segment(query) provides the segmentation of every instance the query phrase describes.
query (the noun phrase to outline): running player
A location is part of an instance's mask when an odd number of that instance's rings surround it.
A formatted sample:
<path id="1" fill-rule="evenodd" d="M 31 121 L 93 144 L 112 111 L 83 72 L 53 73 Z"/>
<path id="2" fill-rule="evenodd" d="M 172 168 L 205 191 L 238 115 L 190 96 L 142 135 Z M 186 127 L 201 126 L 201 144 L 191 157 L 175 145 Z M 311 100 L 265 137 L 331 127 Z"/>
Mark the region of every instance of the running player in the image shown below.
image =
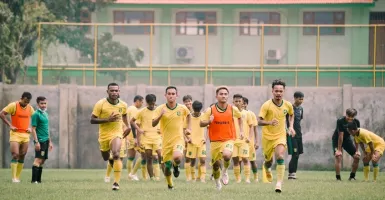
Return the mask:
<path id="1" fill-rule="evenodd" d="M 158 131 L 158 127 L 152 127 L 152 121 L 155 109 L 156 96 L 153 94 L 149 94 L 145 96 L 147 107 L 140 110 L 135 117 L 131 119 L 131 125 L 132 123 L 137 131 L 137 136 L 140 142 L 139 145 L 144 147 L 146 156 L 148 174 L 149 174 L 151 180 L 155 180 L 153 166 L 153 152 L 156 152 L 157 156 L 160 161 L 161 157 L 161 137 Z M 139 128 L 137 124 L 139 124 Z"/>
<path id="2" fill-rule="evenodd" d="M 302 92 L 298 91 L 294 93 L 294 101 L 293 105 L 294 115 L 294 129 L 296 133 L 294 138 L 288 135 L 287 134 L 288 150 L 288 154 L 291 155 L 291 159 L 289 163 L 289 170 L 288 179 L 297 179 L 296 177 L 296 173 L 298 165 L 298 161 L 300 154 L 303 154 L 303 145 L 302 138 L 301 121 L 303 118 L 303 107 L 300 105 L 303 103 L 304 95 Z M 288 115 L 286 121 L 289 122 Z M 289 123 L 287 123 L 288 128 L 289 127 Z"/>
<path id="3" fill-rule="evenodd" d="M 183 153 L 185 161 L 184 166 L 185 171 L 186 175 L 186 180 L 189 181 L 191 180 L 191 168 L 190 164 L 191 160 L 186 155 L 188 145 L 187 142 L 185 144 L 184 153 Z M 191 114 L 193 112 L 192 105 L 192 100 L 193 100 L 191 95 L 184 95 L 182 99 L 184 104 L 190 111 Z M 184 128 L 186 128 L 185 126 Z"/>
<path id="4" fill-rule="evenodd" d="M 371 160 L 373 167 L 373 181 L 376 181 L 379 173 L 379 167 L 378 163 L 384 152 L 385 148 L 385 143 L 384 139 L 372 132 L 362 128 L 358 128 L 356 123 L 352 122 L 348 122 L 348 130 L 353 137 L 354 137 L 355 143 L 360 145 L 363 152 L 365 152 L 365 155 L 363 159 L 364 167 L 364 173 L 365 181 L 369 181 L 369 176 L 370 168 L 369 163 Z M 357 147 L 356 156 L 359 151 Z"/>
<path id="5" fill-rule="evenodd" d="M 177 88 L 173 86 L 168 86 L 165 91 L 165 95 L 167 103 L 161 105 L 156 108 L 152 123 L 153 127 L 157 126 L 160 121 L 160 130 L 162 134 L 162 161 L 165 165 L 165 174 L 169 190 L 174 188 L 172 180 L 171 173 L 171 169 L 173 166 L 173 173 L 176 178 L 179 176 L 179 165 L 183 156 L 184 140 L 183 132 L 184 124 L 185 119 L 187 123 L 186 133 L 191 133 L 191 117 L 190 112 L 186 106 L 177 104 L 175 99 L 178 97 Z"/>
<path id="6" fill-rule="evenodd" d="M 220 171 L 220 160 L 224 159 L 224 166 L 222 174 L 222 181 L 224 185 L 227 185 L 229 182 L 228 172 L 227 171 L 231 161 L 234 144 L 234 141 L 236 137 L 234 117 L 238 119 L 238 123 L 240 127 L 240 134 L 243 135 L 243 128 L 242 115 L 240 111 L 234 106 L 229 105 L 227 102 L 229 94 L 228 88 L 224 86 L 221 86 L 216 89 L 216 93 L 217 103 L 209 107 L 205 112 L 203 118 L 204 119 L 200 124 L 201 127 L 205 127 L 209 125 L 209 136 L 210 142 L 211 156 L 212 160 L 210 164 L 213 166 L 213 174 L 217 189 L 221 191 L 222 185 L 220 179 L 221 174 Z"/>
<path id="7" fill-rule="evenodd" d="M 138 146 L 138 142 L 136 138 L 136 131 L 134 126 L 131 126 L 132 130 L 128 136 L 127 159 L 127 163 L 126 163 L 128 174 L 129 179 L 137 181 L 140 179 L 136 176 L 136 171 L 141 165 L 142 157 L 140 150 Z M 143 104 L 143 97 L 139 95 L 136 95 L 133 100 L 133 104 L 127 108 L 127 113 L 129 122 L 137 113 L 138 111 L 142 106 Z M 137 151 L 140 155 L 138 159 L 136 161 L 137 166 L 135 166 L 136 170 L 135 171 L 135 173 L 133 173 L 133 160 L 134 162 L 136 155 Z M 143 167 L 142 170 L 143 172 Z"/>
<path id="8" fill-rule="evenodd" d="M 110 182 L 110 175 L 112 171 L 113 167 L 113 161 L 114 163 L 112 151 L 110 151 L 110 156 L 108 161 L 107 162 L 107 166 L 105 178 L 105 182 L 108 183 Z M 127 157 L 127 137 L 123 139 L 122 142 L 121 148 L 119 153 L 121 161 L 122 159 L 122 162 L 124 158 Z M 123 130 L 127 129 L 126 128 L 125 124 L 124 126 L 123 124 Z"/>
<path id="9" fill-rule="evenodd" d="M 353 157 L 352 169 L 350 175 L 349 180 L 355 180 L 355 174 L 357 170 L 359 162 L 360 154 L 359 150 L 357 153 L 358 146 L 354 145 L 349 133 L 347 129 L 347 125 L 350 121 L 356 123 L 358 128 L 360 127 L 360 121 L 354 117 L 358 116 L 357 115 L 357 111 L 353 108 L 347 108 L 345 116 L 337 120 L 337 125 L 332 138 L 332 143 L 335 157 L 335 161 L 336 179 L 341 181 L 340 171 L 341 167 L 342 159 L 342 148 L 351 156 Z"/>
<path id="10" fill-rule="evenodd" d="M 240 159 L 243 163 L 245 168 L 244 172 L 245 174 L 245 181 L 250 184 L 250 176 L 249 153 L 249 142 L 250 131 L 252 131 L 252 127 L 253 123 L 250 115 L 248 111 L 243 110 L 243 100 L 242 95 L 236 93 L 233 97 L 233 104 L 241 111 L 242 115 L 242 119 L 244 131 L 244 134 L 240 134 L 240 132 L 238 124 L 235 124 L 236 135 L 236 139 L 234 143 L 234 147 L 232 157 L 233 157 L 234 173 L 237 184 L 241 182 Z"/>
<path id="11" fill-rule="evenodd" d="M 43 165 L 48 158 L 48 151 L 51 151 L 53 147 L 50 136 L 49 131 L 49 117 L 46 111 L 47 109 L 47 101 L 45 97 L 41 96 L 36 98 L 38 109 L 32 116 L 32 132 L 34 140 L 35 148 L 35 157 L 32 169 L 32 178 L 31 183 L 41 183 L 41 179 L 43 167 Z"/>
<path id="12" fill-rule="evenodd" d="M 206 170 L 205 162 L 206 156 L 206 142 L 204 132 L 204 128 L 200 127 L 200 122 L 204 116 L 201 112 L 203 106 L 201 102 L 195 100 L 192 105 L 194 111 L 192 114 L 191 121 L 192 131 L 191 135 L 186 135 L 188 143 L 187 150 L 186 160 L 191 161 L 191 180 L 194 181 L 196 180 L 195 172 L 195 168 L 196 158 L 199 158 L 198 173 L 198 178 L 201 182 L 205 182 Z"/>
<path id="13" fill-rule="evenodd" d="M 10 139 L 9 139 L 12 158 L 11 163 L 12 183 L 20 183 L 20 177 L 24 164 L 24 159 L 26 154 L 28 150 L 29 139 L 31 131 L 30 125 L 31 119 L 32 114 L 33 116 L 34 111 L 33 107 L 29 103 L 32 98 L 31 93 L 25 91 L 22 95 L 20 100 L 9 104 L 0 112 L 0 117 L 4 123 L 8 125 L 10 129 Z M 11 115 L 11 123 L 5 116 L 9 114 Z"/>
<path id="14" fill-rule="evenodd" d="M 282 191 L 282 186 L 285 169 L 285 165 L 284 160 L 287 141 L 286 140 L 286 116 L 288 113 L 290 122 L 289 125 L 289 134 L 294 137 L 295 133 L 293 126 L 294 120 L 293 111 L 293 107 L 291 103 L 283 99 L 286 84 L 280 80 L 275 80 L 272 84 L 272 89 L 273 99 L 269 100 L 264 103 L 260 109 L 258 124 L 259 126 L 263 126 L 262 129 L 262 147 L 265 160 L 263 166 L 263 172 L 269 182 L 272 182 L 273 178 L 272 175 L 271 168 L 273 161 L 273 157 L 274 153 L 277 164 L 276 170 L 277 172 L 277 181 L 275 191 L 279 193 Z"/>
<path id="15" fill-rule="evenodd" d="M 255 113 L 250 110 L 247 110 L 247 105 L 248 107 L 249 100 L 245 97 L 243 95 L 243 101 L 244 109 L 246 110 L 250 113 L 252 119 L 253 125 L 252 124 L 253 130 L 252 132 L 250 131 L 249 148 L 249 155 L 250 155 L 249 159 L 251 167 L 252 173 L 253 171 L 253 176 L 254 182 L 258 182 L 258 175 L 256 159 L 256 150 L 259 148 L 258 135 L 257 129 L 258 123 Z"/>
<path id="16" fill-rule="evenodd" d="M 119 183 L 121 175 L 122 166 L 122 162 L 120 159 L 120 154 L 122 139 L 126 137 L 129 133 L 131 129 L 128 123 L 127 118 L 127 104 L 118 98 L 120 90 L 118 84 L 114 83 L 110 83 L 107 88 L 108 97 L 100 100 L 95 104 L 90 120 L 91 124 L 99 124 L 99 136 L 100 150 L 103 158 L 106 162 L 110 156 L 110 151 L 112 151 L 113 156 L 114 182 L 112 188 L 114 190 L 119 190 Z M 127 129 L 123 130 L 122 126 L 122 122 L 126 125 Z"/>

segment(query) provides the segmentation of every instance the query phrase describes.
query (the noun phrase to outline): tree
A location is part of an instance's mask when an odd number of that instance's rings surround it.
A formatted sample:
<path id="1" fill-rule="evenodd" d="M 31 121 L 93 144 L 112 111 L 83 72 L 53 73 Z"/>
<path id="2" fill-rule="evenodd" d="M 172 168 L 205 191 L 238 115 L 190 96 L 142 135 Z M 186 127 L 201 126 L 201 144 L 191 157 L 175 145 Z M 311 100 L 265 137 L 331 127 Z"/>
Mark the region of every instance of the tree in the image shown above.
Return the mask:
<path id="1" fill-rule="evenodd" d="M 10 1 L 2 0 L 0 3 L 0 44 L 0 67 L 2 74 L 6 79 L 0 81 L 15 84 L 20 72 L 24 72 L 26 68 L 24 64 L 25 59 L 34 54 L 37 49 L 38 27 L 38 22 L 51 22 L 55 21 L 64 22 L 81 22 L 81 13 L 85 10 L 91 12 L 103 7 L 115 0 L 39 0 L 41 1 L 32 0 Z M 43 25 L 41 28 L 41 37 L 40 44 L 43 49 L 47 49 L 49 45 L 65 44 L 72 48 L 77 50 L 82 54 L 94 58 L 93 48 L 94 42 L 92 38 L 86 37 L 87 29 L 71 26 L 63 26 Z M 125 46 L 113 40 L 111 33 L 106 33 L 98 38 L 98 48 L 102 50 L 97 53 L 99 63 L 101 67 L 136 67 L 136 63 L 144 58 L 143 51 L 137 49 L 132 52 Z M 121 73 L 108 72 L 115 78 L 124 79 Z"/>

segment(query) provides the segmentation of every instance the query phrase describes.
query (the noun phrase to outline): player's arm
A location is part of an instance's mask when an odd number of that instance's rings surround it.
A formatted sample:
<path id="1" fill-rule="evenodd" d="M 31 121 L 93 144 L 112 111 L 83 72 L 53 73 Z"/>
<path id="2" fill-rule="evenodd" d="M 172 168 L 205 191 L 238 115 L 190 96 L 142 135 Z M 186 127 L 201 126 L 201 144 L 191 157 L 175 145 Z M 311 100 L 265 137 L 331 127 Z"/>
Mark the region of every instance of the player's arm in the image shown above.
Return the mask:
<path id="1" fill-rule="evenodd" d="M 4 123 L 8 125 L 9 126 L 11 130 L 15 131 L 17 128 L 12 126 L 12 123 L 7 119 L 6 114 L 7 116 L 10 112 L 11 114 L 15 112 L 16 108 L 16 104 L 15 103 L 11 103 L 3 109 L 0 113 L 0 117 Z"/>
<path id="2" fill-rule="evenodd" d="M 273 125 L 273 121 L 271 121 L 263 120 L 266 118 L 268 111 L 268 107 L 265 103 L 261 108 L 258 116 L 258 126 L 264 126 Z"/>
<path id="3" fill-rule="evenodd" d="M 242 114 L 237 107 L 233 106 L 233 117 L 238 118 L 239 128 L 240 133 L 243 135 L 244 130 L 243 123 Z"/>
<path id="4" fill-rule="evenodd" d="M 187 126 L 186 129 L 187 133 L 189 131 L 191 134 L 191 115 L 189 112 L 186 117 Z"/>
<path id="5" fill-rule="evenodd" d="M 200 121 L 200 127 L 206 127 L 213 121 L 213 117 L 211 117 L 211 108 L 209 107 L 204 113 L 202 118 L 204 119 Z"/>
<path id="6" fill-rule="evenodd" d="M 342 151 L 342 146 L 344 135 L 344 128 L 342 122 L 339 120 L 337 120 L 338 134 L 338 145 L 337 147 L 338 151 Z"/>
<path id="7" fill-rule="evenodd" d="M 368 144 L 369 147 L 371 151 L 370 154 L 373 155 L 375 150 L 374 151 L 374 146 L 372 141 L 371 140 Z"/>
<path id="8" fill-rule="evenodd" d="M 12 125 L 9 120 L 8 120 L 6 116 L 8 113 L 6 111 L 2 110 L 0 113 L 0 117 L 5 124 L 7 124 L 11 129 Z"/>
<path id="9" fill-rule="evenodd" d="M 165 110 L 160 106 L 156 108 L 155 112 L 155 116 L 158 116 L 156 117 L 152 120 L 152 126 L 155 127 L 157 126 L 160 120 L 165 112 Z"/>
<path id="10" fill-rule="evenodd" d="M 361 148 L 362 151 L 365 152 L 365 147 L 363 143 L 361 141 L 359 144 Z"/>

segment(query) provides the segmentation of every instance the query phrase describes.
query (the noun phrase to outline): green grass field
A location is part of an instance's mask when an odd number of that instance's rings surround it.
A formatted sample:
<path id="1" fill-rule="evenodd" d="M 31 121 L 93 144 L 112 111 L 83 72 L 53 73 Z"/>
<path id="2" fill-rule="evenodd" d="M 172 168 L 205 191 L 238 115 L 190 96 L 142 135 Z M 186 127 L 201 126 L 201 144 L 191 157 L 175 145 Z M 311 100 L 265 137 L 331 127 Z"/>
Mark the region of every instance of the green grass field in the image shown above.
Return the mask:
<path id="1" fill-rule="evenodd" d="M 163 177 L 160 182 L 142 181 L 135 182 L 127 180 L 127 172 L 124 171 L 119 191 L 112 191 L 111 188 L 112 183 L 104 183 L 104 170 L 63 170 L 45 169 L 42 178 L 43 184 L 30 184 L 31 173 L 30 169 L 24 169 L 21 179 L 22 183 L 11 183 L 10 174 L 10 169 L 0 169 L 0 200 L 20 199 L 27 200 L 37 199 L 41 200 L 45 199 L 49 200 L 64 199 L 103 199 L 116 200 L 120 199 L 159 200 L 163 200 L 178 199 L 182 200 L 215 199 L 221 200 L 240 199 L 258 199 L 262 200 L 273 199 L 293 199 L 297 200 L 302 199 L 356 199 L 362 200 L 375 199 L 384 199 L 385 195 L 385 177 L 380 173 L 378 182 L 363 182 L 363 172 L 358 172 L 356 181 L 350 183 L 347 179 L 350 173 L 346 172 L 342 173 L 343 182 L 336 182 L 334 172 L 302 171 L 297 173 L 298 180 L 292 181 L 285 180 L 282 193 L 278 194 L 274 192 L 274 184 L 255 183 L 247 184 L 244 182 L 238 184 L 234 182 L 232 170 L 229 172 L 231 179 L 229 185 L 223 187 L 221 191 L 216 190 L 212 181 L 207 176 L 207 183 L 202 183 L 198 182 L 192 183 L 185 183 L 184 171 L 181 171 L 181 175 L 178 179 L 174 179 L 175 190 L 169 191 Z M 212 172 L 209 168 L 208 175 Z"/>

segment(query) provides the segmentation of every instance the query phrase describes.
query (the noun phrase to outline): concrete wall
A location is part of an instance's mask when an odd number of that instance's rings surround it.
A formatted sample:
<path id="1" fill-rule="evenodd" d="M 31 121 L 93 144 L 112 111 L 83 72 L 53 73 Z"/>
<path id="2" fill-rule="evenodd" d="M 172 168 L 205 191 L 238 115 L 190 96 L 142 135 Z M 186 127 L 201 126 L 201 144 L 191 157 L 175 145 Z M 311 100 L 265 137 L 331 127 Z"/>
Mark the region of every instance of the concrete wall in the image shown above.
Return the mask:
<path id="1" fill-rule="evenodd" d="M 49 102 L 48 109 L 50 117 L 50 130 L 54 147 L 53 151 L 49 153 L 49 159 L 46 166 L 50 168 L 104 168 L 105 165 L 100 155 L 98 143 L 98 127 L 89 123 L 90 114 L 95 103 L 106 96 L 105 87 L 88 87 L 72 85 L 46 86 L 41 87 L 21 85 L 0 85 L 0 104 L 2 108 L 10 102 L 18 100 L 23 91 L 30 91 L 33 95 L 33 99 L 41 95 L 46 96 Z M 299 166 L 303 169 L 318 169 L 333 168 L 333 158 L 331 142 L 331 137 L 335 128 L 336 119 L 343 115 L 345 109 L 352 106 L 358 110 L 358 118 L 362 123 L 362 127 L 372 130 L 383 137 L 385 129 L 383 122 L 385 118 L 384 112 L 385 106 L 382 101 L 385 97 L 385 88 L 353 88 L 349 85 L 345 85 L 341 88 L 334 87 L 326 88 L 303 87 L 299 88 L 287 88 L 285 98 L 291 101 L 293 92 L 300 90 L 305 94 L 304 108 L 303 133 L 304 149 L 305 153 L 301 157 Z M 243 94 L 250 99 L 249 109 L 258 114 L 261 105 L 267 100 L 271 98 L 271 87 L 230 87 L 230 95 L 237 93 Z M 158 104 L 165 103 L 164 92 L 165 87 L 138 85 L 134 86 L 121 87 L 121 98 L 130 105 L 134 96 L 138 94 L 143 96 L 149 93 L 156 94 Z M 215 87 L 211 85 L 207 85 L 200 87 L 178 87 L 180 104 L 183 95 L 190 94 L 196 100 L 202 101 L 205 108 L 215 101 Z M 9 149 L 9 129 L 1 122 L 0 127 L 1 132 L 0 137 L 0 162 L 2 167 L 8 168 L 11 160 Z M 26 168 L 32 165 L 34 154 L 32 141 L 26 159 Z M 261 148 L 257 152 L 257 161 L 260 166 L 263 161 Z M 344 157 L 345 166 L 350 167 L 350 157 Z M 33 100 L 32 105 L 37 106 Z"/>

